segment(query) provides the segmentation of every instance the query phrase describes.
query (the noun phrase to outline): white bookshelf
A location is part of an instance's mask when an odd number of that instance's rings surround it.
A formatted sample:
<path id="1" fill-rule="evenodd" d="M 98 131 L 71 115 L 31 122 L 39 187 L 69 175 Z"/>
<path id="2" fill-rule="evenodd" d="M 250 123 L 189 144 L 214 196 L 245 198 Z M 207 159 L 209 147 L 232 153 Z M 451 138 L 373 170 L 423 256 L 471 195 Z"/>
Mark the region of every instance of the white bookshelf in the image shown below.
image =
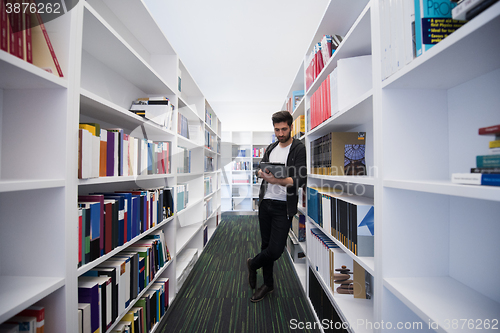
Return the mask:
<path id="1" fill-rule="evenodd" d="M 478 128 L 500 124 L 500 57 L 500 42 L 496 36 L 500 28 L 500 3 L 495 4 L 429 50 L 383 80 L 383 45 L 388 21 L 381 18 L 383 6 L 393 2 L 374 0 L 349 3 L 331 0 L 313 38 L 308 54 L 325 33 L 345 36 L 343 42 L 309 89 L 305 89 L 305 70 L 309 63 L 302 62 L 285 100 L 296 90 L 306 90 L 306 95 L 293 113 L 294 118 L 308 114 L 309 100 L 321 83 L 337 66 L 339 60 L 364 55 L 372 55 L 372 88 L 367 92 L 353 98 L 352 102 L 326 121 L 305 133 L 306 147 L 313 140 L 330 132 L 363 131 L 367 132 L 366 149 L 367 176 L 353 177 L 308 174 L 308 186 L 337 185 L 345 188 L 364 187 L 366 196 L 373 197 L 375 204 L 375 256 L 371 258 L 357 257 L 335 239 L 330 238 L 374 277 L 373 299 L 368 302 L 331 294 L 319 275 L 315 273 L 336 310 L 352 325 L 350 332 L 385 331 L 380 325 L 369 330 L 356 326 L 358 320 L 370 320 L 374 323 L 412 322 L 423 327 L 421 331 L 436 332 L 470 332 L 471 327 L 457 329 L 445 324 L 446 320 L 465 319 L 481 321 L 498 319 L 500 304 L 500 288 L 495 287 L 500 265 L 498 260 L 500 228 L 498 223 L 500 187 L 461 185 L 450 182 L 452 173 L 467 172 L 475 165 L 475 155 L 486 155 L 490 137 L 478 136 Z M 482 282 L 477 284 L 467 272 L 472 266 L 480 268 Z M 429 328 L 429 322 L 439 322 L 438 326 Z M 316 223 L 309 221 L 310 226 L 319 227 Z M 308 275 L 303 284 L 310 280 Z"/>
<path id="2" fill-rule="evenodd" d="M 156 277 L 168 277 L 170 281 L 170 303 L 174 300 L 177 290 L 176 274 L 182 269 L 176 260 L 188 247 L 203 251 L 203 232 L 206 227 L 209 240 L 221 219 L 221 154 L 217 149 L 221 140 L 221 122 L 192 77 L 142 1 L 134 1 L 125 5 L 117 0 L 91 0 L 80 2 L 67 14 L 45 24 L 64 75 L 60 78 L 4 52 L 0 52 L 0 170 L 0 324 L 30 305 L 37 304 L 45 307 L 45 332 L 73 332 L 77 329 L 78 277 L 156 230 L 163 230 L 172 259 L 158 272 Z M 82 194 L 157 187 L 175 187 L 180 183 L 189 183 L 189 198 L 186 208 L 170 217 L 107 254 L 81 267 L 77 268 L 77 197 Z M 121 128 L 131 136 L 172 142 L 171 174 L 77 179 L 79 122 L 97 122 L 104 128 Z M 171 129 L 166 129 L 128 111 L 132 101 L 140 97 L 167 96 L 175 107 Z M 199 124 L 201 131 L 213 134 L 214 149 L 205 148 L 202 134 L 197 140 L 187 139 L 177 133 L 177 121 L 181 113 L 191 122 Z M 177 174 L 175 156 L 178 144 L 192 150 L 191 173 Z M 205 176 L 213 177 L 212 192 L 204 197 L 203 182 Z M 203 169 L 203 155 L 214 158 L 214 170 Z M 205 217 L 204 200 L 212 198 L 213 211 Z M 177 90 L 179 69 L 182 75 L 181 91 Z M 210 111 L 210 124 L 205 121 L 205 111 Z"/>
<path id="3" fill-rule="evenodd" d="M 266 148 L 272 142 L 274 131 L 240 131 L 236 132 L 228 131 L 224 131 L 223 135 L 222 160 L 223 164 L 222 167 L 224 174 L 222 179 L 228 181 L 222 185 L 225 187 L 222 199 L 223 207 L 223 211 L 241 211 L 243 212 L 254 211 L 252 201 L 259 198 L 258 196 L 261 180 L 257 178 L 257 183 L 253 184 L 255 171 L 254 164 L 260 162 L 262 158 L 254 156 L 254 149 Z M 247 170 L 238 170 L 233 167 L 233 162 L 237 163 L 242 162 L 246 162 L 250 165 Z M 236 183 L 235 180 L 242 178 L 249 179 L 249 183 Z M 242 157 L 237 155 L 240 149 L 246 150 L 246 156 Z M 272 129 L 271 119 L 269 119 L 271 129 Z"/>

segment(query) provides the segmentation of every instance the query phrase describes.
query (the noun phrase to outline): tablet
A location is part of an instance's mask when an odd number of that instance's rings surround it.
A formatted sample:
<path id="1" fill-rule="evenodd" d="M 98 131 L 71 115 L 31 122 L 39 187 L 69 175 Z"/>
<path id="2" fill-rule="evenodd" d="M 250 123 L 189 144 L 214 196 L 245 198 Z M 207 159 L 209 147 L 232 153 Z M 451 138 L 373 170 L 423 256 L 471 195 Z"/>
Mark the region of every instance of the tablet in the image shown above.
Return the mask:
<path id="1" fill-rule="evenodd" d="M 264 162 L 260 162 L 260 167 L 263 172 L 267 169 L 273 174 L 275 178 L 287 178 L 288 176 L 288 170 L 284 163 L 280 163 Z"/>

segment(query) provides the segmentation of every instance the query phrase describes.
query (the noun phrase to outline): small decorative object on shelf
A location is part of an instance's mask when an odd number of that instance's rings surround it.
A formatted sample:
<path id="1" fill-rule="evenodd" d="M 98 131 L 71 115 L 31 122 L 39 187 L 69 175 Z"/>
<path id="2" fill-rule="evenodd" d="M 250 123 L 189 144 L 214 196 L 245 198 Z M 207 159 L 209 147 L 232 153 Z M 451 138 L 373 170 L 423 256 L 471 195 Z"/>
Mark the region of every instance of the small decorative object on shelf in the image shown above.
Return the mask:
<path id="1" fill-rule="evenodd" d="M 350 276 L 352 273 L 349 268 L 346 267 L 348 266 L 343 265 L 339 268 L 335 269 L 335 271 L 340 273 L 334 273 L 334 279 L 335 284 L 340 284 L 340 286 L 336 289 L 339 294 L 353 294 L 353 281 Z"/>

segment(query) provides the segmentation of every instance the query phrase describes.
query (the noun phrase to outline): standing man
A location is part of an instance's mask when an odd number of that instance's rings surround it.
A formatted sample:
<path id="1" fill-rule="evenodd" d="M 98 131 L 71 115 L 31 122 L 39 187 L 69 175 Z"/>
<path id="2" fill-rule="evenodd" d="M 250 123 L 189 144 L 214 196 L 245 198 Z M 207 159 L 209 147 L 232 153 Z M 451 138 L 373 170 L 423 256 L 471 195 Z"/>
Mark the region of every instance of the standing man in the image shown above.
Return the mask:
<path id="1" fill-rule="evenodd" d="M 277 141 L 268 146 L 261 162 L 271 162 L 284 163 L 288 170 L 287 178 L 276 178 L 267 170 L 257 169 L 256 176 L 263 179 L 260 189 L 259 198 L 259 222 L 262 242 L 261 247 L 261 252 L 254 257 L 247 259 L 248 275 L 250 287 L 255 290 L 257 277 L 257 269 L 263 268 L 264 284 L 256 290 L 251 298 L 251 302 L 257 302 L 263 299 L 266 295 L 274 290 L 273 269 L 273 264 L 283 253 L 292 219 L 297 212 L 298 194 L 298 189 L 305 184 L 307 172 L 306 167 L 306 152 L 304 144 L 300 141 L 291 137 L 293 118 L 289 111 L 278 111 L 271 116 Z"/>

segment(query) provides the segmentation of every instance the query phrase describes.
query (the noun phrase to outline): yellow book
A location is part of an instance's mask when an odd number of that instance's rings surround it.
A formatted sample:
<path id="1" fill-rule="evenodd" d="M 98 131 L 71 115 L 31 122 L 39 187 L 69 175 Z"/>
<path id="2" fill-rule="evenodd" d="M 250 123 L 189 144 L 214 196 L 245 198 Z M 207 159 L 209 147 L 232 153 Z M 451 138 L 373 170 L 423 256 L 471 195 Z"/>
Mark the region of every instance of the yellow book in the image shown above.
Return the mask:
<path id="1" fill-rule="evenodd" d="M 493 140 L 495 141 L 490 141 L 489 144 L 489 148 L 500 148 L 500 140 Z"/>
<path id="2" fill-rule="evenodd" d="M 98 136 L 97 131 L 97 127 L 89 124 L 79 124 L 79 128 L 82 129 L 84 129 L 90 132 L 92 135 L 100 137 L 100 133 Z"/>

